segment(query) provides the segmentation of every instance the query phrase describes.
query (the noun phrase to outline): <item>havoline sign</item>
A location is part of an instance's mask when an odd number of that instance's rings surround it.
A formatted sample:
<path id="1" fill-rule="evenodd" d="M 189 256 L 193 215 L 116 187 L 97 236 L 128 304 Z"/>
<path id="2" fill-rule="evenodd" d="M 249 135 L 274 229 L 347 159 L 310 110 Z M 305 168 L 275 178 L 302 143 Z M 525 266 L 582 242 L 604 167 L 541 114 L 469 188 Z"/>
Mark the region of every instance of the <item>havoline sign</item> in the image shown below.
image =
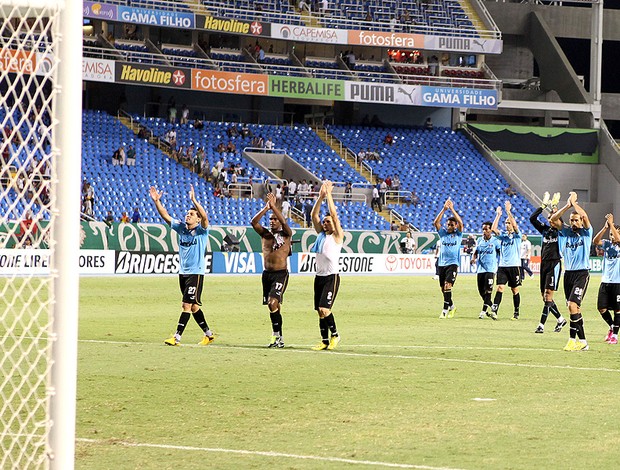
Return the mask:
<path id="1" fill-rule="evenodd" d="M 115 77 L 115 81 L 119 83 L 138 84 L 176 88 L 191 88 L 191 69 L 153 65 L 121 62 L 116 64 Z"/>

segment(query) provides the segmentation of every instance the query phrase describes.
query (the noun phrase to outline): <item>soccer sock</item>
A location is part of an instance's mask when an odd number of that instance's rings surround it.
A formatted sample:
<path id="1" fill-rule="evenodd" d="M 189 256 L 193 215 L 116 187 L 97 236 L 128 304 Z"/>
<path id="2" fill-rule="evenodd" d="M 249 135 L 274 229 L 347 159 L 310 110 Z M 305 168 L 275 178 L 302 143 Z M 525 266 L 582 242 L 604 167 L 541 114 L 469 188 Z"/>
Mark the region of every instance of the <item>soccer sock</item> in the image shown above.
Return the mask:
<path id="1" fill-rule="evenodd" d="M 545 304 L 543 308 L 540 320 L 540 324 L 543 325 L 545 324 L 550 310 L 550 302 L 545 302 Z"/>
<path id="2" fill-rule="evenodd" d="M 282 336 L 282 318 L 281 314 L 280 309 L 279 309 L 274 312 L 270 312 L 270 317 L 272 325 L 272 329 L 274 336 Z"/>
<path id="3" fill-rule="evenodd" d="M 554 301 L 551 301 L 550 311 L 559 321 L 562 316 L 557 306 Z"/>
<path id="4" fill-rule="evenodd" d="M 178 337 L 181 337 L 188 322 L 191 315 L 191 313 L 189 312 L 182 312 L 179 319 L 177 327 L 176 335 L 178 335 Z"/>
<path id="5" fill-rule="evenodd" d="M 570 338 L 574 340 L 577 336 L 577 334 L 579 327 L 578 322 L 581 318 L 581 314 L 570 314 Z"/>
<path id="6" fill-rule="evenodd" d="M 600 312 L 601 316 L 603 319 L 609 326 L 611 328 L 613 324 L 613 320 L 610 312 L 607 308 L 604 312 Z"/>
<path id="7" fill-rule="evenodd" d="M 338 336 L 335 320 L 333 313 L 324 318 L 326 321 L 332 336 Z"/>
<path id="8" fill-rule="evenodd" d="M 329 341 L 329 327 L 326 319 L 324 318 L 320 318 L 319 320 L 319 324 L 320 332 L 323 343 L 328 343 Z"/>
<path id="9" fill-rule="evenodd" d="M 613 333 L 613 334 L 618 335 L 620 328 L 620 312 L 615 312 L 614 314 Z"/>
<path id="10" fill-rule="evenodd" d="M 503 293 L 499 291 L 497 291 L 495 295 L 493 303 L 498 306 L 501 304 Z"/>
<path id="11" fill-rule="evenodd" d="M 203 312 L 200 308 L 197 312 L 193 313 L 193 315 L 194 319 L 205 334 L 205 335 L 212 336 L 208 334 L 209 330 L 209 328 Z"/>
<path id="12" fill-rule="evenodd" d="M 447 291 L 444 291 L 443 293 L 444 301 L 443 305 L 443 309 L 447 311 L 452 304 L 452 294 L 451 290 Z"/>
<path id="13" fill-rule="evenodd" d="M 575 322 L 577 330 L 577 337 L 581 340 L 585 340 L 585 333 L 583 323 L 583 318 L 580 312 L 579 314 L 575 314 L 576 320 L 575 318 Z"/>
<path id="14" fill-rule="evenodd" d="M 519 314 L 520 302 L 520 293 L 517 293 L 513 295 L 513 297 L 514 313 L 518 315 Z"/>
<path id="15" fill-rule="evenodd" d="M 482 311 L 485 312 L 486 312 L 491 305 L 491 295 L 490 293 L 483 295 L 483 306 Z"/>

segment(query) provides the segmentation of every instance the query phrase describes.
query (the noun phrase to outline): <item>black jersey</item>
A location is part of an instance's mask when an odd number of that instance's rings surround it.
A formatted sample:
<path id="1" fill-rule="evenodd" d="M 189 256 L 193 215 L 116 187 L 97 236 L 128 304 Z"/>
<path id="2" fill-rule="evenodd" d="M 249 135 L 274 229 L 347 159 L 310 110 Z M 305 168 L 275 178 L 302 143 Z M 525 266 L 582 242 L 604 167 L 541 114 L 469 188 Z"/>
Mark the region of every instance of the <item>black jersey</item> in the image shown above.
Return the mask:
<path id="1" fill-rule="evenodd" d="M 535 228 L 542 234 L 542 242 L 541 261 L 542 263 L 549 262 L 556 262 L 561 259 L 558 241 L 559 231 L 552 227 L 539 221 L 538 218 L 542 213 L 543 209 L 539 207 L 530 217 L 530 221 Z"/>

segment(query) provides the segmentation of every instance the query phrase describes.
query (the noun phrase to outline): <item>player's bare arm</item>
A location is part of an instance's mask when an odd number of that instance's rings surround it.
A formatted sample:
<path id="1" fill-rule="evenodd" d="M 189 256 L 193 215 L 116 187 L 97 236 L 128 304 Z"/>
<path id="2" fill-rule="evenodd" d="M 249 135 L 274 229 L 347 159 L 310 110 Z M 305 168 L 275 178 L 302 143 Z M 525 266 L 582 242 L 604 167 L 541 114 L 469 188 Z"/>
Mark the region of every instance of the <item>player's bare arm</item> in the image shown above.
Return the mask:
<path id="1" fill-rule="evenodd" d="M 320 218 L 320 209 L 322 202 L 326 197 L 325 188 L 323 184 L 320 189 L 319 194 L 315 203 L 312 210 L 311 215 L 313 226 L 316 232 L 319 233 L 323 231 L 323 230 Z"/>
<path id="2" fill-rule="evenodd" d="M 588 216 L 585 210 L 580 206 L 576 200 L 575 200 L 573 204 L 573 209 L 574 207 L 575 212 L 581 216 L 583 225 L 583 228 L 588 229 L 591 227 L 590 221 Z"/>
<path id="3" fill-rule="evenodd" d="M 566 203 L 564 206 L 554 213 L 553 213 L 549 219 L 550 223 L 555 222 L 561 218 L 573 205 L 577 200 L 577 196 L 575 192 L 570 192 Z"/>
<path id="4" fill-rule="evenodd" d="M 268 200 L 265 205 L 251 220 L 251 224 L 254 230 L 262 237 L 269 231 L 259 223 L 263 217 L 269 210 L 271 207 Z"/>
<path id="5" fill-rule="evenodd" d="M 333 191 L 333 184 L 331 181 L 327 181 L 323 184 L 325 185 L 326 198 L 330 215 L 332 220 L 333 227 L 334 233 L 334 238 L 337 243 L 342 243 L 344 238 L 344 232 L 339 221 L 337 210 L 334 202 L 332 193 Z"/>
<path id="6" fill-rule="evenodd" d="M 281 225 L 283 233 L 285 237 L 292 237 L 292 231 L 287 222 L 281 211 L 278 207 L 276 203 L 276 197 L 272 192 L 267 195 L 268 202 L 273 214 L 277 218 Z"/>
<path id="7" fill-rule="evenodd" d="M 611 214 L 607 214 L 606 219 L 606 220 L 603 226 L 599 231 L 594 237 L 592 241 L 592 243 L 596 246 L 600 246 L 602 245 L 602 241 L 605 234 L 610 227 L 608 218 L 607 217 Z"/>
<path id="8" fill-rule="evenodd" d="M 151 198 L 154 202 L 157 210 L 159 214 L 166 223 L 170 225 L 172 218 L 161 202 L 161 198 L 163 194 L 163 191 L 158 192 L 154 186 L 151 186 L 149 192 Z"/>
<path id="9" fill-rule="evenodd" d="M 494 220 L 492 224 L 491 231 L 496 234 L 499 234 L 500 232 L 498 229 L 499 222 L 502 214 L 503 213 L 501 207 L 498 206 L 496 209 L 496 214 Z"/>
<path id="10" fill-rule="evenodd" d="M 614 218 L 612 213 L 606 215 L 606 219 L 609 226 L 610 233 L 613 238 L 614 243 L 618 244 L 619 242 L 620 244 L 620 232 L 617 228 L 614 222 Z"/>
<path id="11" fill-rule="evenodd" d="M 189 196 L 191 201 L 193 205 L 196 209 L 201 218 L 201 225 L 204 229 L 208 227 L 208 216 L 203 206 L 199 202 L 196 198 L 195 193 L 194 187 L 190 183 L 190 187 Z"/>
<path id="12" fill-rule="evenodd" d="M 445 212 L 448 208 L 449 207 L 450 199 L 446 200 L 442 208 L 434 220 L 433 223 L 434 226 L 437 231 L 441 229 L 441 223 L 443 216 Z"/>
<path id="13" fill-rule="evenodd" d="M 464 229 L 464 225 L 462 219 L 456 210 L 455 211 L 454 205 L 452 200 L 449 200 L 449 208 L 451 211 L 454 218 L 456 219 L 457 223 L 457 229 L 462 233 Z"/>
<path id="14" fill-rule="evenodd" d="M 512 205 L 509 200 L 505 201 L 505 208 L 508 219 L 510 222 L 512 226 L 514 231 L 518 233 L 519 232 L 518 227 L 518 225 L 511 211 L 512 209 Z"/>

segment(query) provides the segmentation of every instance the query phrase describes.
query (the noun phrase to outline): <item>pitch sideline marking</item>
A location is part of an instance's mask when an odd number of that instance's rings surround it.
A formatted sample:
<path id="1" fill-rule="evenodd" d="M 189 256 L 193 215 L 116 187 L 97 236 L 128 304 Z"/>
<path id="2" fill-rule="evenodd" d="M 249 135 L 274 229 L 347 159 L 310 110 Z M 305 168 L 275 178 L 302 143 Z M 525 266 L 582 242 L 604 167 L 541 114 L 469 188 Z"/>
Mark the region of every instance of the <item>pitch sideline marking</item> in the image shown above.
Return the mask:
<path id="1" fill-rule="evenodd" d="M 551 369 L 572 370 L 596 372 L 609 372 L 620 373 L 620 369 L 615 369 L 599 367 L 582 367 L 567 365 L 531 364 L 502 362 L 498 361 L 486 361 L 451 358 L 428 357 L 409 355 L 374 354 L 336 351 L 324 352 L 286 348 L 279 350 L 290 353 L 313 354 L 328 354 L 340 356 L 376 358 L 421 360 L 477 364 L 542 369 Z M 151 345 L 154 343 L 145 342 L 111 341 L 103 340 L 79 340 L 79 342 L 113 344 L 142 345 Z M 234 346 L 216 345 L 210 345 L 209 348 L 224 349 L 231 349 L 254 350 L 260 345 L 249 345 L 245 346 L 241 345 Z M 522 349 L 532 351 L 557 351 L 546 349 Z M 203 347 L 201 346 L 190 344 L 182 347 Z M 496 349 L 494 348 L 467 348 L 460 349 Z M 512 348 L 495 348 L 499 350 L 512 350 Z M 456 348 L 446 347 L 445 349 L 458 349 Z M 419 348 L 426 348 L 420 345 Z M 588 354 L 584 352 L 580 354 Z"/>
<path id="2" fill-rule="evenodd" d="M 312 460 L 327 462 L 343 463 L 359 465 L 378 466 L 382 467 L 415 469 L 430 470 L 458 470 L 460 469 L 449 467 L 436 467 L 423 465 L 405 464 L 375 461 L 350 459 L 334 457 L 325 457 L 310 455 L 304 455 L 266 451 L 257 451 L 237 449 L 213 448 L 159 444 L 139 443 L 134 443 L 114 440 L 109 442 L 116 445 L 122 445 L 128 447 L 138 447 L 190 451 L 213 452 L 272 457 L 278 457 L 295 459 Z M 103 444 L 109 441 L 84 438 L 77 438 L 76 441 L 86 443 Z"/>

